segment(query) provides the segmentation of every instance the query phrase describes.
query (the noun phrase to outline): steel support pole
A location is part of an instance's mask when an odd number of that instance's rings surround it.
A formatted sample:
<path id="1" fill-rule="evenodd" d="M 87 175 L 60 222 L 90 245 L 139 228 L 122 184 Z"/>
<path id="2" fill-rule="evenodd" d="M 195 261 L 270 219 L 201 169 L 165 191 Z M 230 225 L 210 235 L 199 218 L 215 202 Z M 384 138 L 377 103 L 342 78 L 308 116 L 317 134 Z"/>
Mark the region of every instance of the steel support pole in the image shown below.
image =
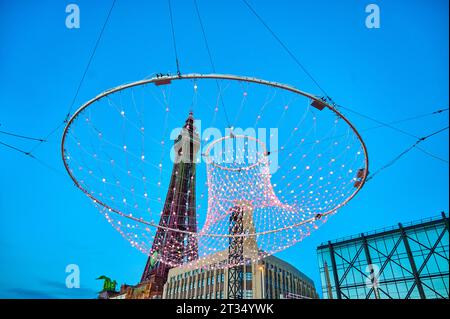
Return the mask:
<path id="1" fill-rule="evenodd" d="M 374 289 L 375 299 L 379 299 L 378 285 L 377 280 L 378 282 L 378 277 L 377 279 L 378 274 L 375 274 L 374 271 L 371 258 L 368 247 L 367 240 L 363 233 L 362 232 L 361 237 L 366 259 L 370 269 L 371 273 L 370 275 L 371 277 L 372 288 Z"/>
<path id="2" fill-rule="evenodd" d="M 445 225 L 448 232 L 449 230 L 449 219 L 445 214 L 445 212 L 441 212 L 442 217 L 445 223 Z"/>
<path id="3" fill-rule="evenodd" d="M 399 223 L 399 227 L 404 245 L 406 250 L 407 254 L 413 274 L 416 286 L 417 286 L 419 293 L 421 299 L 426 299 L 426 298 L 419 275 L 410 247 L 407 237 L 407 236 L 401 223 Z"/>
<path id="4" fill-rule="evenodd" d="M 449 219 L 446 215 L 444 211 L 443 212 L 442 210 L 441 215 L 444 221 L 444 224 L 448 233 L 449 230 Z M 450 299 L 450 292 L 449 290 L 448 296 Z"/>
<path id="5" fill-rule="evenodd" d="M 334 248 L 331 242 L 332 241 L 328 241 L 328 245 L 329 245 L 331 261 L 332 263 L 333 275 L 335 283 L 337 299 L 342 299 L 339 282 L 339 278 L 337 272 L 336 262 L 335 259 Z"/>
<path id="6" fill-rule="evenodd" d="M 331 285 L 331 281 L 330 279 L 328 266 L 326 260 L 324 263 L 324 268 L 326 284 L 328 296 L 328 299 L 333 299 L 333 297 Z"/>

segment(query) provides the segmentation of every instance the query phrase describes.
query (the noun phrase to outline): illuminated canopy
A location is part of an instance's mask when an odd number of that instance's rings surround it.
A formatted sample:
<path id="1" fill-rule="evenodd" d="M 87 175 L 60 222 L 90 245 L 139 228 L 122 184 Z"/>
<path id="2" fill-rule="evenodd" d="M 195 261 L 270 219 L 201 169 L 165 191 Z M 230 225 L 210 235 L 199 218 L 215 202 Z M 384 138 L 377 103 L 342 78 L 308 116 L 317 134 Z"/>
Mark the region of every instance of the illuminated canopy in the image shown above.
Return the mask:
<path id="1" fill-rule="evenodd" d="M 61 145 L 64 164 L 75 185 L 90 198 L 106 218 L 132 245 L 141 251 L 173 266 L 180 266 L 176 245 L 156 254 L 151 249 L 157 227 L 166 228 L 159 221 L 176 156 L 173 146 L 190 111 L 196 120 L 194 124 L 200 147 L 196 159 L 196 192 L 185 196 L 196 196 L 197 231 L 172 229 L 195 237 L 198 245 L 192 247 L 200 258 L 210 258 L 228 247 L 230 239 L 239 236 L 256 241 L 254 260 L 289 247 L 302 240 L 357 194 L 363 186 L 368 173 L 368 158 L 364 143 L 353 125 L 335 108 L 317 97 L 283 84 L 245 77 L 211 74 L 189 74 L 187 75 L 157 77 L 120 86 L 102 93 L 79 108 L 69 121 L 65 129 Z M 237 205 L 251 211 L 250 227 L 241 234 L 229 233 L 229 214 Z M 186 250 L 185 263 L 193 262 Z M 228 266 L 222 263 L 216 267 Z"/>

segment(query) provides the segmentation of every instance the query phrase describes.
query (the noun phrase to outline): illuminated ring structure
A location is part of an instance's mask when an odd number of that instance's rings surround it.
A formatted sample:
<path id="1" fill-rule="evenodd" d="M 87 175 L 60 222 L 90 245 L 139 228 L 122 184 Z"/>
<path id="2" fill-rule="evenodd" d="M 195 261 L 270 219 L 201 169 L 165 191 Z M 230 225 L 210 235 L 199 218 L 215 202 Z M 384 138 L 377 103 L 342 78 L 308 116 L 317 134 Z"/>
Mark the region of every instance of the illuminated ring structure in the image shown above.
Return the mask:
<path id="1" fill-rule="evenodd" d="M 274 233 L 311 223 L 325 216 L 332 214 L 345 205 L 361 190 L 365 183 L 369 172 L 369 162 L 367 148 L 361 136 L 351 122 L 337 109 L 320 98 L 285 84 L 258 79 L 257 78 L 222 74 L 185 74 L 181 75 L 166 76 L 150 78 L 119 86 L 108 90 L 98 95 L 81 106 L 69 119 L 63 133 L 61 143 L 61 155 L 65 169 L 76 186 L 96 204 L 101 205 L 109 211 L 139 223 L 170 231 L 184 233 L 194 237 L 198 236 L 215 237 L 250 237 Z M 253 233 L 231 234 L 216 234 L 212 233 L 204 234 L 161 226 L 156 223 L 147 221 L 143 219 L 128 215 L 113 207 L 91 194 L 88 190 L 84 188 L 74 175 L 69 166 L 65 147 L 66 139 L 73 123 L 81 113 L 94 103 L 114 93 L 136 87 L 152 83 L 157 84 L 166 84 L 174 81 L 189 80 L 193 80 L 208 79 L 238 81 L 242 82 L 253 83 L 287 91 L 307 98 L 322 105 L 324 107 L 335 113 L 336 116 L 346 122 L 357 138 L 363 151 L 365 167 L 362 168 L 362 174 L 358 184 L 350 195 L 338 205 L 331 210 L 321 213 L 320 216 L 311 217 L 303 221 L 284 227 Z M 213 162 L 212 165 L 221 168 L 220 165 Z M 209 154 L 210 146 L 205 155 Z M 212 145 L 220 140 L 211 142 Z M 250 138 L 248 135 L 244 137 Z"/>

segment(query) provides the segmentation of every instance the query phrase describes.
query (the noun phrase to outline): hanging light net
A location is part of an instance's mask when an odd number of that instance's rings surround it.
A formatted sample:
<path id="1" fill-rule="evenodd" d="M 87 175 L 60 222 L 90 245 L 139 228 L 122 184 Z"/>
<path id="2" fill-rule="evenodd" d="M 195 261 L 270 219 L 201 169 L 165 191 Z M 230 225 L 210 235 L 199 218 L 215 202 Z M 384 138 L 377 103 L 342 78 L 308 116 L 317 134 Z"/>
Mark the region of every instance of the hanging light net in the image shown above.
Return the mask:
<path id="1" fill-rule="evenodd" d="M 153 78 L 121 86 L 105 92 L 81 106 L 68 122 L 62 139 L 62 153 L 65 166 L 75 185 L 85 193 L 113 227 L 138 250 L 172 266 L 218 268 L 257 260 L 292 246 L 308 236 L 340 208 L 356 195 L 364 184 L 367 175 L 368 161 L 365 146 L 356 130 L 340 112 L 314 96 L 285 85 L 256 79 L 224 75 L 192 75 Z M 189 113 L 194 122 L 193 135 L 196 145 L 192 160 L 195 164 L 190 176 L 175 164 L 181 153 L 175 146 L 185 132 Z M 171 189 L 180 196 L 177 200 L 167 201 L 173 174 L 185 174 L 195 186 L 189 190 Z M 190 222 L 182 227 L 165 223 L 162 217 L 168 204 L 173 215 L 183 213 Z M 228 255 L 231 244 L 240 243 L 243 248 L 243 259 L 231 261 Z M 240 216 L 237 226 L 234 216 Z"/>

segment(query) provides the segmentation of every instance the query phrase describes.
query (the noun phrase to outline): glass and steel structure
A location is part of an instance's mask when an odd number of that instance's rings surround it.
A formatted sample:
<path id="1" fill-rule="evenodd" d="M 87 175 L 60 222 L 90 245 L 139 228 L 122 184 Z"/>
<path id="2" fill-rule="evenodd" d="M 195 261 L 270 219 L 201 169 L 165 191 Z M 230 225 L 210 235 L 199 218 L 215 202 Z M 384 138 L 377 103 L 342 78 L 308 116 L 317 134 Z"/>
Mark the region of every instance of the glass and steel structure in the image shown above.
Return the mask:
<path id="1" fill-rule="evenodd" d="M 334 299 L 449 299 L 449 220 L 445 213 L 438 217 L 431 218 L 366 233 L 337 240 L 322 243 L 317 249 L 323 294 L 323 298 Z"/>

